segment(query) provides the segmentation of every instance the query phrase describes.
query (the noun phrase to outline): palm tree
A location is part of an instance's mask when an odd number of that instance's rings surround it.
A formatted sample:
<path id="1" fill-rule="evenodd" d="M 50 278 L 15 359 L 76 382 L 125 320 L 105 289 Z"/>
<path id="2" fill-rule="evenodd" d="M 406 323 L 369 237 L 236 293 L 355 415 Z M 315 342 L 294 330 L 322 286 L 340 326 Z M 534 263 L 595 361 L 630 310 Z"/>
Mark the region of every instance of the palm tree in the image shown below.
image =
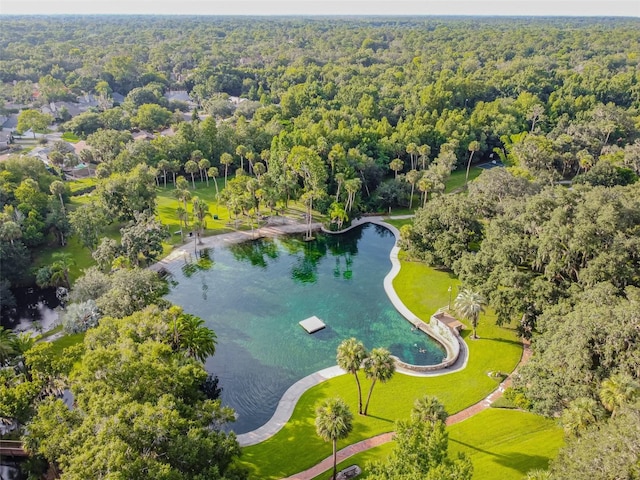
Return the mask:
<path id="1" fill-rule="evenodd" d="M 226 152 L 220 156 L 220 163 L 224 165 L 225 167 L 225 187 L 227 186 L 228 170 L 229 166 L 233 163 L 233 159 L 232 155 Z"/>
<path id="2" fill-rule="evenodd" d="M 195 187 L 194 174 L 199 170 L 198 165 L 195 161 L 191 160 L 190 160 L 186 162 L 184 166 L 185 172 L 190 174 L 191 176 L 193 189 L 197 188 Z"/>
<path id="3" fill-rule="evenodd" d="M 364 366 L 365 376 L 372 381 L 365 406 L 364 411 L 364 415 L 367 415 L 368 407 L 373 389 L 377 381 L 385 383 L 392 378 L 395 372 L 395 363 L 389 351 L 384 348 L 374 348 L 364 362 Z"/>
<path id="4" fill-rule="evenodd" d="M 193 197 L 192 203 L 193 207 L 193 211 L 194 217 L 199 226 L 197 233 L 200 242 L 201 242 L 200 238 L 206 226 L 205 218 L 209 215 L 209 206 L 205 201 L 201 201 L 198 197 Z"/>
<path id="5" fill-rule="evenodd" d="M 0 326 L 0 367 L 4 366 L 8 361 L 15 353 L 14 346 L 15 335 L 12 331 Z"/>
<path id="6" fill-rule="evenodd" d="M 252 150 L 248 150 L 246 154 L 246 157 L 248 161 L 249 165 L 249 173 L 253 175 L 253 162 L 254 162 L 256 158 L 256 154 Z"/>
<path id="7" fill-rule="evenodd" d="M 344 222 L 348 220 L 348 216 L 341 203 L 333 202 L 330 207 L 328 212 L 331 222 L 334 223 L 334 221 L 337 225 L 338 230 L 341 230 Z"/>
<path id="8" fill-rule="evenodd" d="M 467 184 L 469 175 L 470 167 L 474 153 L 480 150 L 480 144 L 479 142 L 474 140 L 469 143 L 468 148 L 470 154 L 466 171 L 465 182 L 465 187 Z"/>
<path id="9" fill-rule="evenodd" d="M 219 195 L 219 191 L 217 182 L 217 178 L 219 175 L 219 171 L 217 167 L 210 167 L 207 172 L 207 178 L 211 177 L 212 178 L 213 178 L 216 191 L 216 199 L 217 199 Z"/>
<path id="10" fill-rule="evenodd" d="M 198 162 L 198 166 L 200 170 L 201 174 L 201 181 L 202 179 L 203 173 L 206 180 L 206 184 L 208 188 L 209 185 L 209 181 L 208 170 L 210 168 L 211 164 L 209 160 L 204 158 Z"/>
<path id="11" fill-rule="evenodd" d="M 349 213 L 353 207 L 356 195 L 358 191 L 360 191 L 362 184 L 361 180 L 357 178 L 353 178 L 345 181 L 345 189 L 347 192 L 348 196 L 345 208 Z"/>
<path id="12" fill-rule="evenodd" d="M 50 268 L 51 275 L 50 278 L 50 285 L 55 286 L 63 286 L 67 288 L 70 288 L 69 270 L 75 263 L 71 254 L 58 252 L 52 255 L 53 261 Z"/>
<path id="13" fill-rule="evenodd" d="M 172 174 L 174 186 L 177 188 L 176 179 L 176 174 L 180 171 L 180 167 L 181 167 L 180 163 L 178 160 L 174 160 L 169 162 L 169 170 Z"/>
<path id="14" fill-rule="evenodd" d="M 252 168 L 255 175 L 259 180 L 266 171 L 266 165 L 260 162 L 256 162 L 253 166 Z"/>
<path id="15" fill-rule="evenodd" d="M 473 337 L 471 338 L 477 339 L 476 329 L 480 313 L 484 313 L 486 304 L 485 298 L 480 294 L 469 289 L 463 289 L 458 294 L 454 302 L 454 306 L 459 315 L 468 320 L 472 323 L 473 331 Z"/>
<path id="16" fill-rule="evenodd" d="M 428 172 L 422 175 L 417 184 L 418 188 L 421 192 L 422 196 L 422 205 L 424 209 L 428 200 L 428 196 L 429 192 L 433 187 L 433 180 L 429 177 Z"/>
<path id="17" fill-rule="evenodd" d="M 241 162 L 240 168 L 244 170 L 244 158 L 247 153 L 249 150 L 246 146 L 242 145 L 238 145 L 236 148 L 236 155 L 240 156 Z"/>
<path id="18" fill-rule="evenodd" d="M 361 386 L 358 375 L 358 371 L 367 357 L 367 353 L 363 343 L 355 338 L 351 338 L 342 341 L 337 349 L 336 361 L 339 367 L 355 376 L 358 392 L 358 413 L 363 414 Z"/>
<path id="19" fill-rule="evenodd" d="M 65 187 L 62 181 L 57 180 L 52 182 L 50 186 L 50 191 L 54 196 L 58 196 L 61 204 L 62 213 L 65 214 L 65 208 L 62 194 L 63 195 L 65 191 Z"/>
<path id="20" fill-rule="evenodd" d="M 339 200 L 340 192 L 342 184 L 345 182 L 345 174 L 343 173 L 337 173 L 334 178 L 337 184 L 336 195 L 335 201 L 338 202 Z"/>
<path id="21" fill-rule="evenodd" d="M 418 147 L 415 143 L 411 142 L 406 147 L 406 152 L 409 153 L 411 162 L 411 169 L 417 169 L 416 161 L 418 152 Z"/>
<path id="22" fill-rule="evenodd" d="M 170 163 L 167 159 L 163 159 L 158 162 L 157 166 L 158 170 L 162 171 L 163 172 L 163 176 L 164 186 L 166 189 L 166 181 L 167 171 L 168 171 L 170 167 Z"/>
<path id="23" fill-rule="evenodd" d="M 0 239 L 6 241 L 8 240 L 13 245 L 15 240 L 19 239 L 22 235 L 22 231 L 19 224 L 11 220 L 3 222 L 0 226 Z"/>
<path id="24" fill-rule="evenodd" d="M 178 206 L 176 209 L 176 215 L 180 223 L 181 228 L 180 231 L 181 237 L 181 241 L 184 242 L 184 233 L 188 228 L 188 213 L 182 206 Z M 182 226 L 184 223 L 184 227 Z"/>
<path id="25" fill-rule="evenodd" d="M 203 362 L 210 356 L 214 355 L 216 343 L 216 334 L 204 325 L 204 320 L 198 317 L 187 314 L 181 314 L 177 319 L 177 325 L 174 340 L 178 349 L 185 352 L 188 357 L 197 359 L 198 361 Z"/>
<path id="26" fill-rule="evenodd" d="M 579 435 L 589 426 L 595 423 L 603 416 L 604 412 L 601 405 L 594 399 L 586 397 L 581 397 L 572 401 L 562 414 L 561 421 L 563 427 L 567 435 Z"/>
<path id="27" fill-rule="evenodd" d="M 26 332 L 22 332 L 17 335 L 15 335 L 12 341 L 13 355 L 14 359 L 13 359 L 12 363 L 23 370 L 27 370 L 26 369 L 24 361 L 24 357 L 25 353 L 33 347 L 36 341 L 36 339 Z"/>
<path id="28" fill-rule="evenodd" d="M 448 417 L 448 415 L 444 407 L 437 398 L 433 396 L 426 395 L 415 400 L 411 415 L 412 421 L 425 422 L 435 425 L 439 421 L 444 423 Z"/>
<path id="29" fill-rule="evenodd" d="M 431 148 L 429 145 L 425 144 L 418 147 L 418 151 L 422 165 L 422 169 L 423 171 L 426 167 L 426 162 L 431 152 Z"/>
<path id="30" fill-rule="evenodd" d="M 188 182 L 183 176 L 179 176 L 176 181 L 176 190 L 174 194 L 179 200 L 183 202 L 184 209 L 187 210 L 187 203 L 191 198 L 191 194 L 188 188 Z"/>
<path id="31" fill-rule="evenodd" d="M 410 170 L 406 175 L 405 179 L 411 185 L 410 204 L 409 208 L 411 209 L 412 208 L 412 204 L 415 187 L 416 183 L 417 183 L 421 176 L 420 172 L 416 170 Z"/>
<path id="32" fill-rule="evenodd" d="M 612 412 L 614 417 L 622 406 L 629 403 L 640 394 L 640 385 L 632 378 L 628 375 L 624 374 L 614 374 L 602 382 L 599 393 L 600 399 L 603 405 L 608 411 Z"/>
<path id="33" fill-rule="evenodd" d="M 331 441 L 333 449 L 333 479 L 335 479 L 337 474 L 337 441 L 343 439 L 347 438 L 353 427 L 352 423 L 353 417 L 346 403 L 340 398 L 325 399 L 316 409 L 315 425 L 317 434 L 325 441 Z"/>
<path id="34" fill-rule="evenodd" d="M 397 179 L 398 175 L 398 172 L 402 170 L 404 166 L 404 164 L 402 160 L 398 158 L 392 160 L 389 165 L 389 168 L 394 171 L 395 175 L 396 176 L 393 177 Z"/>

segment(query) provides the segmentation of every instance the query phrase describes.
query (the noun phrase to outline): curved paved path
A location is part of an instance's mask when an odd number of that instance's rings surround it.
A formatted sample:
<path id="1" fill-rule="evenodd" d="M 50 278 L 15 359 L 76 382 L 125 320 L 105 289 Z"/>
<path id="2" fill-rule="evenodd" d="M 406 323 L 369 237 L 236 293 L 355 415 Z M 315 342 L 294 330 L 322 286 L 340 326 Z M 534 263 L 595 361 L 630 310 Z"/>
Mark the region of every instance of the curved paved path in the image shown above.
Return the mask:
<path id="1" fill-rule="evenodd" d="M 287 390 L 279 402 L 273 415 L 267 423 L 255 430 L 237 436 L 238 441 L 241 446 L 250 446 L 261 442 L 276 434 L 288 422 L 299 399 L 308 389 L 328 379 L 344 374 L 343 370 L 335 366 L 314 373 L 298 381 Z M 420 321 L 402 302 L 393 288 L 392 281 L 400 270 L 400 263 L 398 257 L 400 249 L 396 244 L 399 237 L 399 231 L 393 226 L 384 222 L 383 218 L 378 216 L 370 216 L 355 220 L 350 227 L 339 232 L 327 232 L 331 233 L 342 233 L 365 223 L 372 223 L 380 225 L 391 230 L 397 240 L 390 254 L 392 268 L 384 280 L 385 291 L 396 309 L 409 321 L 413 324 Z M 455 363 L 447 368 L 425 372 L 420 372 L 398 367 L 396 371 L 410 376 L 436 376 L 448 374 L 464 369 L 467 363 L 468 353 L 466 344 L 458 337 L 460 348 L 460 353 Z M 237 233 L 249 233 L 247 232 L 233 232 Z M 398 218 L 409 218 L 407 217 L 394 217 Z"/>
<path id="2" fill-rule="evenodd" d="M 490 407 L 495 400 L 501 397 L 504 391 L 511 383 L 512 377 L 519 367 L 528 361 L 531 355 L 531 350 L 528 342 L 523 342 L 523 352 L 519 363 L 511 374 L 490 394 L 486 398 L 475 404 L 455 414 L 448 417 L 446 424 L 451 425 L 458 423 Z M 394 432 L 387 432 L 361 441 L 346 447 L 337 452 L 337 462 L 339 463 L 354 455 L 389 442 L 393 440 Z M 319 463 L 309 469 L 293 475 L 282 480 L 310 480 L 327 471 L 333 468 L 333 456 L 329 456 Z"/>

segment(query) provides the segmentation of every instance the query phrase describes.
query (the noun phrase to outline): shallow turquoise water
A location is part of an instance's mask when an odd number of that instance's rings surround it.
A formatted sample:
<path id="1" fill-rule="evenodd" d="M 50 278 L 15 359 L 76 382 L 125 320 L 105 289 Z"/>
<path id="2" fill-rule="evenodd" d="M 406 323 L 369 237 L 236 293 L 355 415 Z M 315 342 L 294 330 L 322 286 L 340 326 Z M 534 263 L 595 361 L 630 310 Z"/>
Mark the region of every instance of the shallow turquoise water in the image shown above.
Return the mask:
<path id="1" fill-rule="evenodd" d="M 176 282 L 167 298 L 189 313 L 200 316 L 218 335 L 217 353 L 205 363 L 208 370 L 219 377 L 223 402 L 236 410 L 238 419 L 231 428 L 238 433 L 251 431 L 268 421 L 286 389 L 304 376 L 335 364 L 336 348 L 343 339 L 356 336 L 367 348 L 384 347 L 406 362 L 423 365 L 440 363 L 445 355 L 444 348 L 421 332 L 412 331 L 410 324 L 394 309 L 383 288 L 383 280 L 391 267 L 389 254 L 394 244 L 393 234 L 383 227 L 367 224 L 342 235 L 320 235 L 314 242 L 302 242 L 302 235 L 276 239 L 264 239 L 209 251 L 213 265 L 207 270 L 190 270 L 180 260 L 170 268 Z M 311 335 L 305 332 L 298 323 L 315 314 L 328 325 L 325 329 Z"/>

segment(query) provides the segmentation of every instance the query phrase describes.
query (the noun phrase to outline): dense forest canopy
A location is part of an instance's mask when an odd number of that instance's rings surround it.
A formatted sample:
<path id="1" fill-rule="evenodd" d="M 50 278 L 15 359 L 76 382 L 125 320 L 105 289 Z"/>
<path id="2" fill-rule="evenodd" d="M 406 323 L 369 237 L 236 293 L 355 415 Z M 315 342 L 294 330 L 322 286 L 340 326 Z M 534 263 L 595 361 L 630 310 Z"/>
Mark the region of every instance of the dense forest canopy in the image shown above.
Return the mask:
<path id="1" fill-rule="evenodd" d="M 75 283 L 65 321 L 72 331 L 93 327 L 99 316 L 134 317 L 148 304 L 161 304 L 165 286 L 139 268 L 158 257 L 168 233 L 155 216 L 158 187 L 171 187 L 182 206 L 175 212 L 188 230 L 188 202 L 193 202 L 193 229 L 201 235 L 208 206 L 195 197 L 196 183 L 219 179 L 224 188 L 216 198 L 237 219 L 299 200 L 306 206 L 308 222 L 316 209 L 339 226 L 364 212 L 380 212 L 392 207 L 417 208 L 414 223 L 402 230 L 402 247 L 409 256 L 457 273 L 465 287 L 483 295 L 501 323 L 514 322 L 523 336 L 533 337 L 534 359 L 521 371 L 512 394 L 519 406 L 564 419 L 568 447 L 551 469 L 559 478 L 578 478 L 578 472 L 593 472 L 590 462 L 638 473 L 632 459 L 622 455 L 617 466 L 604 462 L 607 455 L 597 448 L 597 429 L 610 433 L 612 450 L 624 444 L 623 436 L 612 433 L 623 419 L 638 418 L 640 263 L 638 185 L 640 170 L 640 19 L 416 18 L 284 18 L 79 16 L 3 17 L 0 33 L 0 116 L 18 115 L 17 132 L 42 133 L 55 127 L 87 142 L 78 159 L 61 141 L 52 146 L 47 168 L 38 159 L 14 157 L 0 163 L 0 250 L 3 262 L 0 283 L 6 305 L 10 287 L 34 280 L 26 274 L 33 252 L 49 243 L 64 245 L 69 234 L 91 252 L 97 264 Z M 71 205 L 61 169 L 81 161 L 95 165 L 96 190 L 84 203 Z M 69 285 L 69 258 L 61 257 L 34 276 L 40 285 Z M 454 168 L 466 173 L 462 195 L 444 196 L 446 182 Z M 472 163 L 501 164 L 508 167 L 488 170 L 472 183 L 467 181 Z M 95 105 L 80 113 L 67 111 L 77 99 L 94 98 Z M 103 238 L 108 223 L 121 227 L 119 241 Z M 628 429 L 629 446 L 639 450 L 637 422 Z M 54 102 L 72 102 L 57 110 Z M 140 302 L 121 302 L 128 296 Z"/>

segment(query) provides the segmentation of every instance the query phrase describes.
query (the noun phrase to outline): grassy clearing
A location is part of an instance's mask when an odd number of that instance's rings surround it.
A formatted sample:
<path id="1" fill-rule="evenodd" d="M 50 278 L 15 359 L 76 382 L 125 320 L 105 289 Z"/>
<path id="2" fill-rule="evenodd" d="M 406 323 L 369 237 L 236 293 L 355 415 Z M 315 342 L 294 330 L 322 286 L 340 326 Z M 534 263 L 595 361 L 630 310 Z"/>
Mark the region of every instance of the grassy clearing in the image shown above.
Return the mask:
<path id="1" fill-rule="evenodd" d="M 465 182 L 466 170 L 456 170 L 452 172 L 451 177 L 447 180 L 445 189 L 445 193 L 450 193 L 465 186 Z M 483 169 L 476 166 L 472 166 L 469 173 L 469 182 L 475 179 L 482 173 Z"/>
<path id="2" fill-rule="evenodd" d="M 520 480 L 529 471 L 535 469 L 546 469 L 550 460 L 555 457 L 563 443 L 563 432 L 555 420 L 520 411 L 500 409 L 488 409 L 467 420 L 449 428 L 449 452 L 454 455 L 458 452 L 463 452 L 469 456 L 474 466 L 474 479 L 481 480 L 499 478 L 505 480 Z"/>
<path id="3" fill-rule="evenodd" d="M 353 432 L 346 441 L 339 442 L 339 448 L 393 429 L 395 420 L 408 417 L 415 399 L 425 394 L 436 395 L 445 405 L 451 415 L 479 401 L 496 388 L 498 382 L 487 375 L 491 371 L 511 372 L 519 360 L 522 349 L 513 330 L 495 326 L 495 319 L 488 315 L 482 315 L 478 330 L 480 340 L 467 340 L 469 351 L 469 362 L 465 369 L 456 373 L 426 378 L 414 377 L 398 374 L 387 384 L 376 385 L 371 401 L 369 417 L 355 416 Z M 331 454 L 331 447 L 315 435 L 314 420 L 315 405 L 325 398 L 338 396 L 344 399 L 353 411 L 357 411 L 357 395 L 353 375 L 343 375 L 316 386 L 305 393 L 300 399 L 288 424 L 273 437 L 260 444 L 243 449 L 243 461 L 252 471 L 252 479 L 280 478 L 305 470 Z M 421 318 L 428 318 L 438 308 L 447 305 L 449 298 L 448 287 L 452 286 L 452 296 L 456 294 L 457 280 L 448 273 L 435 270 L 422 264 L 403 261 L 400 273 L 393 284 L 405 304 Z M 368 390 L 370 383 L 363 379 L 363 392 Z M 466 340 L 469 335 L 471 330 L 467 329 L 462 334 Z"/>
<path id="4" fill-rule="evenodd" d="M 73 334 L 68 334 L 60 338 L 53 341 L 54 351 L 55 355 L 60 356 L 62 355 L 64 349 L 84 342 L 85 332 L 81 333 Z"/>
<path id="5" fill-rule="evenodd" d="M 413 222 L 413 218 L 403 219 L 393 219 L 385 218 L 384 221 L 396 227 L 396 228 L 400 229 L 405 225 L 412 224 Z"/>
<path id="6" fill-rule="evenodd" d="M 94 177 L 86 177 L 86 178 L 74 180 L 67 182 L 72 196 L 77 195 L 77 192 L 82 192 L 88 189 L 97 185 L 97 179 Z"/>
<path id="7" fill-rule="evenodd" d="M 556 456 L 559 448 L 563 445 L 563 433 L 554 420 L 521 411 L 498 409 L 489 409 L 448 428 L 449 438 L 449 453 L 452 457 L 461 452 L 469 456 L 474 466 L 473 480 L 521 480 L 528 471 L 539 468 L 546 469 L 550 460 Z M 394 442 L 390 442 L 349 458 L 338 465 L 338 470 L 356 464 L 363 468 L 363 479 L 367 476 L 366 464 L 371 461 L 385 460 L 393 450 Z M 324 480 L 330 478 L 332 472 L 326 472 L 314 478 L 317 480 Z"/>
<path id="8" fill-rule="evenodd" d="M 72 132 L 64 132 L 62 135 L 62 140 L 72 143 L 78 143 L 80 140 L 80 138 Z"/>
<path id="9" fill-rule="evenodd" d="M 236 230 L 248 230 L 252 228 L 251 223 L 245 218 L 239 218 L 237 224 L 230 215 L 226 207 L 217 203 L 215 183 L 211 179 L 208 187 L 205 182 L 196 182 L 196 190 L 190 188 L 192 198 L 197 196 L 209 205 L 210 216 L 206 218 L 207 227 L 204 232 L 205 236 L 227 233 Z M 164 249 L 162 256 L 167 255 L 174 247 L 183 243 L 180 233 L 181 226 L 176 215 L 176 209 L 183 204 L 174 196 L 175 189 L 171 183 L 166 186 L 158 187 L 157 204 L 157 218 L 168 227 L 171 235 L 163 245 Z M 34 260 L 34 270 L 51 263 L 53 254 L 60 252 L 71 254 L 75 264 L 71 269 L 70 276 L 72 281 L 79 277 L 84 269 L 95 264 L 90 251 L 86 248 L 81 246 L 77 238 L 72 236 L 65 247 L 53 246 L 44 247 L 37 251 Z M 94 198 L 92 194 L 72 195 L 77 192 L 81 192 L 97 184 L 95 177 L 68 182 L 72 194 L 71 200 L 66 207 L 71 211 L 80 206 L 90 203 Z M 301 220 L 305 212 L 304 206 L 296 202 L 290 202 L 289 208 L 283 214 Z M 121 236 L 120 229 L 124 223 L 115 223 L 107 226 L 103 236 L 119 241 Z M 193 211 L 192 202 L 188 201 L 187 208 L 190 216 L 189 222 L 193 222 Z M 218 187 L 221 192 L 224 187 L 224 179 L 218 179 Z M 314 221 L 323 221 L 324 217 L 314 212 Z M 253 229 L 260 226 L 257 221 L 253 219 Z M 185 235 L 185 243 L 190 241 L 188 235 Z M 262 213 L 268 215 L 268 211 L 263 208 Z"/>

